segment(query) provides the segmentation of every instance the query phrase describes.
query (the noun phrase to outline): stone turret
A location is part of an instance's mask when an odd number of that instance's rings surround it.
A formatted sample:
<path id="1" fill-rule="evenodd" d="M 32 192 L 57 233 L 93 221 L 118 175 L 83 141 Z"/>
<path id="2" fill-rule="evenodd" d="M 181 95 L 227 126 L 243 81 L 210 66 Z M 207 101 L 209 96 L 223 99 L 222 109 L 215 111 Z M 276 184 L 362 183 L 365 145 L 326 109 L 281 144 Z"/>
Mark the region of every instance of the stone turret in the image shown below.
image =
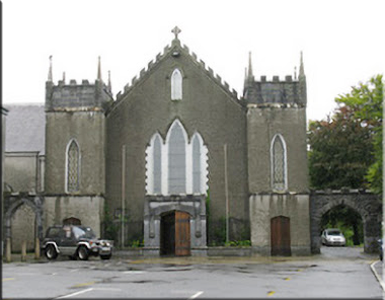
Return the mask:
<path id="1" fill-rule="evenodd" d="M 255 80 L 252 72 L 251 59 L 251 54 L 249 58 L 249 68 L 245 80 L 243 96 L 246 104 L 266 105 L 277 104 L 288 105 L 293 106 L 306 107 L 306 77 L 304 73 L 303 59 L 301 54 L 300 70 L 298 80 L 290 75 L 286 76 L 284 80 L 280 80 L 279 76 L 273 76 L 272 80 L 267 80 L 266 76 L 261 76 L 259 81 Z"/>
<path id="2" fill-rule="evenodd" d="M 65 82 L 65 78 L 63 75 L 63 80 L 60 80 L 57 85 L 54 84 L 52 74 L 52 55 L 50 58 L 50 64 L 48 78 L 46 85 L 46 96 L 45 103 L 47 111 L 64 111 L 104 110 L 108 102 L 112 100 L 112 95 L 109 87 L 102 82 L 101 71 L 100 56 L 99 58 L 97 76 L 94 85 L 87 80 L 83 80 L 80 84 L 75 81 L 77 80 L 72 80 L 68 83 Z"/>

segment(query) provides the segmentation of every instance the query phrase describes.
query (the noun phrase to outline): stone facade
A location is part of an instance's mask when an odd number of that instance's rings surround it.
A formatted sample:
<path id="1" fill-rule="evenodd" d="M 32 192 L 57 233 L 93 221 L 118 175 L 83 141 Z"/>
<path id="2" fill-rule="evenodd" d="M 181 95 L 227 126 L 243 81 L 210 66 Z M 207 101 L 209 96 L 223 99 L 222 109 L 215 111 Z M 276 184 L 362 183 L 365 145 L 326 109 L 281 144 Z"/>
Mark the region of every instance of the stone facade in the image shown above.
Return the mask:
<path id="1" fill-rule="evenodd" d="M 254 250 L 258 253 L 269 255 L 271 251 L 271 229 L 270 222 L 272 218 L 279 216 L 285 216 L 290 218 L 290 230 L 291 252 L 295 255 L 310 255 L 310 235 L 309 230 L 310 226 L 309 209 L 309 194 L 258 194 L 250 197 L 251 240 Z"/>
<path id="2" fill-rule="evenodd" d="M 255 251 L 270 255 L 270 221 L 277 216 L 290 217 L 291 231 L 291 252 L 295 254 L 310 254 L 309 198 L 306 147 L 306 82 L 302 59 L 298 78 L 287 77 L 282 81 L 275 75 L 271 81 L 263 77 L 259 81 L 254 78 L 250 61 L 242 98 L 230 88 L 227 83 L 184 45 L 179 40 L 175 29 L 175 39 L 136 77 L 113 99 L 110 81 L 107 86 L 102 82 L 100 59 L 95 84 L 84 80 L 80 84 L 72 80 L 67 84 L 63 79 L 54 85 L 51 65 L 46 86 L 45 119 L 45 159 L 43 228 L 73 218 L 79 219 L 83 225 L 91 225 L 98 234 L 102 234 L 105 215 L 117 227 L 115 243 L 128 245 L 134 240 L 143 240 L 147 251 L 159 256 L 164 238 L 165 217 L 176 210 L 188 216 L 188 247 L 192 255 L 205 255 L 208 245 L 223 243 L 225 236 L 231 240 L 251 240 Z"/>
<path id="3" fill-rule="evenodd" d="M 100 196 L 74 196 L 63 195 L 54 197 L 50 196 L 45 196 L 44 215 L 43 227 L 46 228 L 54 224 L 62 224 L 64 220 L 71 218 L 79 219 L 83 225 L 90 226 L 99 238 L 101 235 L 101 224 L 103 220 L 104 206 L 104 197 Z"/>

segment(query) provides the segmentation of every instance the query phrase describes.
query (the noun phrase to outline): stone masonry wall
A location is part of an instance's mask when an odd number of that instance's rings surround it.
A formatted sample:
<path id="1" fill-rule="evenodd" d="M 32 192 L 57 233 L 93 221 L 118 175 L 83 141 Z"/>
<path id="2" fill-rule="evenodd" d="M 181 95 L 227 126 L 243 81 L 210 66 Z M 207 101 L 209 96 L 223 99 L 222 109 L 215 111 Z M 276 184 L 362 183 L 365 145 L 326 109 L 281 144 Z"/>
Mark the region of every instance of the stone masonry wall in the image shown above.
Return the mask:
<path id="1" fill-rule="evenodd" d="M 100 237 L 101 231 L 101 225 L 104 215 L 104 198 L 100 196 L 57 196 L 55 197 L 45 197 L 44 212 L 44 221 L 43 223 L 44 233 L 49 226 L 63 224 L 63 220 L 72 217 L 79 219 L 82 225 L 89 226 L 93 229 L 98 238 Z"/>
<path id="2" fill-rule="evenodd" d="M 254 251 L 266 255 L 270 255 L 271 247 L 271 233 L 270 229 L 271 219 L 277 216 L 284 216 L 290 218 L 291 251 L 293 255 L 310 255 L 311 250 L 310 243 L 311 240 L 310 235 L 309 200 L 309 195 L 305 194 L 298 194 L 294 195 L 286 194 L 257 194 L 250 196 L 250 215 L 251 237 L 251 241 Z"/>
<path id="3" fill-rule="evenodd" d="M 105 118 L 103 112 L 87 111 L 89 112 L 47 112 L 46 117 L 46 137 L 45 186 L 47 194 L 65 194 L 66 158 L 66 154 L 67 146 L 71 139 L 75 139 L 79 145 L 81 158 L 80 159 L 80 190 L 77 194 L 104 194 L 105 188 Z"/>
<path id="4" fill-rule="evenodd" d="M 299 193 L 308 193 L 308 176 L 306 134 L 306 108 L 300 108 L 267 107 L 261 108 L 249 106 L 247 117 L 247 125 L 248 131 L 247 135 L 248 145 L 248 173 L 250 193 L 263 193 L 272 191 L 271 180 L 271 159 L 270 150 L 273 137 L 277 134 L 281 134 L 285 141 L 287 149 L 287 169 L 288 191 Z"/>

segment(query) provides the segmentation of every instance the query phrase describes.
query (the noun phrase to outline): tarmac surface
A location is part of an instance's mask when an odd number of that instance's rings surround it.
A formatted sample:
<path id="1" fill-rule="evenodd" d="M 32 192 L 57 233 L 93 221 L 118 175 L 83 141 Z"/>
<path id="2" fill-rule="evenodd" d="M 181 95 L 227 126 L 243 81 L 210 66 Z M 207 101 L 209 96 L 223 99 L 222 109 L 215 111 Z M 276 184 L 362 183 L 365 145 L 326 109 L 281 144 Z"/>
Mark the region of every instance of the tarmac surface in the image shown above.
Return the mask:
<path id="1" fill-rule="evenodd" d="M 33 255 L 28 255 L 26 263 L 20 263 L 20 255 L 14 255 L 12 263 L 3 265 L 3 286 L 4 296 L 20 298 L 29 295 L 32 290 L 41 298 L 121 298 L 140 297 L 151 298 L 155 296 L 190 299 L 195 298 L 232 298 L 240 295 L 244 297 L 303 298 L 325 297 L 374 298 L 382 299 L 384 285 L 382 278 L 382 262 L 378 260 L 378 256 L 363 253 L 362 248 L 346 247 L 322 247 L 320 255 L 283 257 L 267 257 L 263 256 L 239 257 L 210 256 L 206 257 L 144 257 L 128 255 L 128 252 L 117 250 L 109 261 L 104 261 L 97 257 L 92 257 L 87 261 L 74 261 L 60 255 L 56 261 L 49 261 L 44 257 L 35 260 Z M 49 288 L 45 285 L 49 282 Z"/>
<path id="2" fill-rule="evenodd" d="M 128 260 L 131 264 L 152 265 L 156 264 L 161 265 L 171 265 L 212 264 L 235 264 L 239 263 L 244 264 L 253 264 L 258 263 L 263 264 L 267 263 L 292 262 L 298 261 L 307 262 L 321 260 L 339 260 L 344 259 L 348 260 L 352 259 L 367 260 L 371 262 L 370 266 L 373 274 L 379 282 L 385 293 L 384 266 L 376 254 L 368 254 L 364 253 L 362 248 L 348 247 L 328 247 L 322 246 L 320 255 L 304 256 L 300 257 L 296 256 L 286 257 L 269 257 L 256 255 L 251 257 L 217 256 L 212 256 L 200 257 L 196 256 L 184 257 L 148 257 L 128 255 L 126 251 L 122 250 L 115 250 L 113 256 L 113 260 Z M 29 263 L 46 261 L 46 258 L 43 256 L 38 259 L 35 258 L 34 254 L 30 253 L 27 256 L 25 261 Z M 12 262 L 21 262 L 21 254 L 12 254 Z M 68 258 L 62 258 L 66 260 Z"/>

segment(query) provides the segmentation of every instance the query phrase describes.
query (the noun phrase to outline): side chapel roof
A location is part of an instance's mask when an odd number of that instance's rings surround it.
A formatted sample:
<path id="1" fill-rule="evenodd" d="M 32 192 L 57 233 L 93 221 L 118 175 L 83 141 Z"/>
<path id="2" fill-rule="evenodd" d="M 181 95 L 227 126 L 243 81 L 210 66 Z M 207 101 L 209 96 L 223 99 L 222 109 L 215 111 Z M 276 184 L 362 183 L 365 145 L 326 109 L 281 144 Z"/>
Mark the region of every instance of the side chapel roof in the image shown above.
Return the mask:
<path id="1" fill-rule="evenodd" d="M 44 104 L 30 104 L 8 105 L 4 104 L 5 108 L 9 111 L 5 119 L 5 152 L 40 152 L 40 156 L 45 154 L 45 109 Z"/>

